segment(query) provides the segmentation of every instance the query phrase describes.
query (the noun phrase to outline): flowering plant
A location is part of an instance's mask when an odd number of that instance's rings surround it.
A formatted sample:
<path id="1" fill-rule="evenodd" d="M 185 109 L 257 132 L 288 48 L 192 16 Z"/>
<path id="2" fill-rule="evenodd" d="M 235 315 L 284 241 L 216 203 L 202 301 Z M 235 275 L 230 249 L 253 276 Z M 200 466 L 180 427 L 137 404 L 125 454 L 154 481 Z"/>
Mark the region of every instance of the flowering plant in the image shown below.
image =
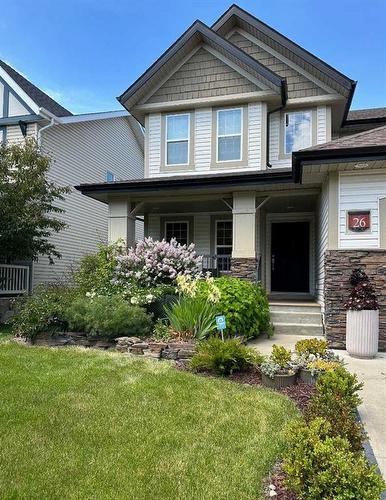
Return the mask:
<path id="1" fill-rule="evenodd" d="M 179 294 L 187 296 L 191 298 L 195 298 L 200 291 L 200 286 L 201 282 L 205 282 L 207 293 L 205 299 L 213 304 L 218 303 L 221 297 L 221 293 L 218 287 L 215 282 L 214 278 L 207 274 L 204 279 L 200 280 L 189 275 L 182 275 L 177 277 L 176 281 L 177 283 L 177 290 Z"/>
<path id="2" fill-rule="evenodd" d="M 128 249 L 126 253 L 116 257 L 117 265 L 115 271 L 114 281 L 116 284 L 128 281 L 134 280 L 142 286 L 145 287 L 150 285 L 154 286 L 163 283 L 170 284 L 174 282 L 177 276 L 186 275 L 194 277 L 200 275 L 200 265 L 202 257 L 198 256 L 194 250 L 194 243 L 188 246 L 179 244 L 174 238 L 169 242 L 163 239 L 162 241 L 156 241 L 149 237 L 139 241 L 135 247 Z"/>
<path id="3" fill-rule="evenodd" d="M 351 273 L 350 282 L 353 287 L 347 302 L 345 304 L 346 309 L 351 310 L 378 310 L 379 307 L 376 295 L 373 286 L 369 283 L 369 279 L 366 273 L 360 269 L 356 269 Z"/>

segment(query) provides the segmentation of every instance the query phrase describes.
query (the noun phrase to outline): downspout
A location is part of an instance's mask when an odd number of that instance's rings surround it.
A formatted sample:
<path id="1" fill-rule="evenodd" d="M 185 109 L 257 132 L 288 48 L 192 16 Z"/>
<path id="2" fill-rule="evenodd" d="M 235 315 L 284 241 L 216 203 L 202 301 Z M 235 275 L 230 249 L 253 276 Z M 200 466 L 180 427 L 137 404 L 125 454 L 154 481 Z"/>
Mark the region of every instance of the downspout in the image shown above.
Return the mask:
<path id="1" fill-rule="evenodd" d="M 270 118 L 271 114 L 281 111 L 286 107 L 287 100 L 288 96 L 287 89 L 287 83 L 286 78 L 282 79 L 281 96 L 282 104 L 278 107 L 272 110 L 267 113 L 267 119 L 266 142 L 266 159 L 267 157 L 266 164 L 267 168 L 272 168 L 272 164 L 270 162 L 270 146 L 269 148 L 270 140 L 270 134 L 269 136 L 270 128 Z"/>
<path id="2" fill-rule="evenodd" d="M 45 108 L 39 108 L 39 113 L 43 118 L 50 119 L 50 123 L 43 127 L 38 130 L 37 139 L 38 146 L 39 150 L 41 149 L 42 139 L 42 132 L 60 123 L 60 120 L 51 113 L 44 109 Z"/>

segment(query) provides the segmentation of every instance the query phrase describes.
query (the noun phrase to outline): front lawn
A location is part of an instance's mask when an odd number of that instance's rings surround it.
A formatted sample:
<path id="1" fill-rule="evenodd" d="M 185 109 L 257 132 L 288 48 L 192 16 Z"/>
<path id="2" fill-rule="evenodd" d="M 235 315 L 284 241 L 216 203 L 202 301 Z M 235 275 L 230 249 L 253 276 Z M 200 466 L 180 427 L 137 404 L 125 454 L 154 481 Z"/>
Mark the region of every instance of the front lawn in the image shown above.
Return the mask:
<path id="1" fill-rule="evenodd" d="M 119 354 L 69 348 L 55 349 L 23 346 L 4 341 L 0 346 L 0 491 L 3 498 L 46 498 L 205 499 L 261 499 L 262 482 L 283 447 L 280 431 L 284 423 L 297 415 L 294 405 L 283 396 L 263 389 L 238 385 L 224 380 L 202 377 L 178 371 L 166 363 L 127 358 Z"/>

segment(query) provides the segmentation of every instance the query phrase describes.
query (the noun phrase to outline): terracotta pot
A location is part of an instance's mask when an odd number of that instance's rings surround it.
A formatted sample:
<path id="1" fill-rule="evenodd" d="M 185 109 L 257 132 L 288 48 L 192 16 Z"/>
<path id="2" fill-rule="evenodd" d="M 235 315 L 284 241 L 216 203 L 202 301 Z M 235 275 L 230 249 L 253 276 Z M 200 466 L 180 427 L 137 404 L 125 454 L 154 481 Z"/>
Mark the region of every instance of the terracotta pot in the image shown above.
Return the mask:
<path id="1" fill-rule="evenodd" d="M 291 374 L 279 374 L 275 375 L 273 379 L 269 377 L 262 373 L 262 384 L 266 387 L 275 389 L 279 389 L 287 387 L 295 384 L 297 373 L 293 373 Z"/>
<path id="2" fill-rule="evenodd" d="M 379 310 L 363 310 L 359 311 L 351 310 L 347 310 L 346 333 L 346 348 L 350 356 L 360 358 L 371 358 L 375 357 L 378 351 L 379 333 Z"/>
<path id="3" fill-rule="evenodd" d="M 312 375 L 311 370 L 305 369 L 301 369 L 299 372 L 299 378 L 302 383 L 315 385 L 317 379 L 319 375 L 319 374 Z"/>

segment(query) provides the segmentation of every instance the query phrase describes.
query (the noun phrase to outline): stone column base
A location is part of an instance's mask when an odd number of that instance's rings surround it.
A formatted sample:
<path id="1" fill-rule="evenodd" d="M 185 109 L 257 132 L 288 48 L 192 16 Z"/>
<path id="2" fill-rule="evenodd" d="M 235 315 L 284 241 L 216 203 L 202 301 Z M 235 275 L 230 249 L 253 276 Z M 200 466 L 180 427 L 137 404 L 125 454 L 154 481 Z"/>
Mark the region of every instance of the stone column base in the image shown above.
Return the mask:
<path id="1" fill-rule="evenodd" d="M 233 277 L 235 277 L 255 282 L 257 281 L 257 258 L 231 258 L 231 267 L 230 272 Z"/>
<path id="2" fill-rule="evenodd" d="M 386 250 L 375 250 L 330 250 L 325 252 L 324 267 L 325 272 L 324 291 L 325 311 L 324 316 L 326 337 L 332 347 L 345 347 L 346 335 L 346 312 L 344 305 L 348 298 L 351 290 L 349 279 L 352 271 L 356 268 L 361 268 L 367 273 L 371 284 L 375 289 L 380 308 L 379 317 L 380 317 L 379 346 L 379 350 L 386 350 Z"/>

